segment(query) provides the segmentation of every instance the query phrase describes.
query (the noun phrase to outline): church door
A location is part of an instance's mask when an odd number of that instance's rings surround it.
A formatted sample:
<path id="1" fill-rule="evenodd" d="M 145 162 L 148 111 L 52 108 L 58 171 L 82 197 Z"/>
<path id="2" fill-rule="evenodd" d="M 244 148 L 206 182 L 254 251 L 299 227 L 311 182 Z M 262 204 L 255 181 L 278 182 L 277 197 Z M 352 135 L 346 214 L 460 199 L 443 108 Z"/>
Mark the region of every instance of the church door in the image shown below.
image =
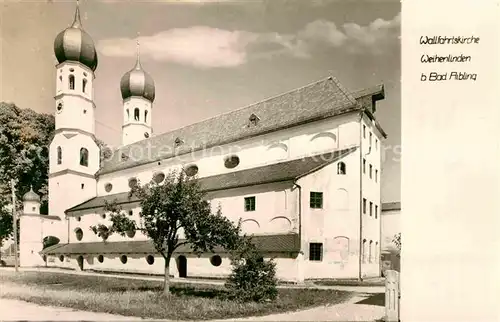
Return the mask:
<path id="1" fill-rule="evenodd" d="M 180 278 L 184 278 L 187 277 L 187 260 L 185 256 L 182 255 L 178 257 L 178 270 L 179 276 Z"/>
<path id="2" fill-rule="evenodd" d="M 84 260 L 83 256 L 79 256 L 77 259 L 78 264 L 80 271 L 83 271 L 84 267 Z"/>

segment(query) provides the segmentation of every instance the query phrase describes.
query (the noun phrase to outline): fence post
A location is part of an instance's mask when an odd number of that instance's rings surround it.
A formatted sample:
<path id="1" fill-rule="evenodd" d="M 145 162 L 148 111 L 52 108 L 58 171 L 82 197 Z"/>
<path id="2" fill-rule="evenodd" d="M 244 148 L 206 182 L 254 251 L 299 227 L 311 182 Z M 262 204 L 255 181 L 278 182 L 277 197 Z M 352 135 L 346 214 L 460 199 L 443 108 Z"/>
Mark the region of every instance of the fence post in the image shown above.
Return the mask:
<path id="1" fill-rule="evenodd" d="M 400 298 L 400 276 L 399 272 L 392 270 L 387 270 L 385 274 L 386 280 L 385 308 L 385 322 L 398 322 L 400 309 L 399 310 Z"/>

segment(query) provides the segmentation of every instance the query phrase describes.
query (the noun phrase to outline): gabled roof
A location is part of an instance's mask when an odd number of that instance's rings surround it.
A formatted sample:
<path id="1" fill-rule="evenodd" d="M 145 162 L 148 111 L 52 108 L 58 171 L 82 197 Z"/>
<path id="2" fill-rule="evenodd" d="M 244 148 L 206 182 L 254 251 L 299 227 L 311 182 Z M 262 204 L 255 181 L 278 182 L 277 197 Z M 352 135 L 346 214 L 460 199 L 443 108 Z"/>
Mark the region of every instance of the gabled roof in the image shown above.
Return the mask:
<path id="1" fill-rule="evenodd" d="M 350 148 L 293 160 L 228 173 L 201 178 L 199 179 L 201 188 L 206 192 L 255 185 L 277 182 L 292 181 L 315 171 L 329 164 L 339 160 L 356 150 L 357 147 Z M 129 192 L 125 192 L 103 196 L 95 197 L 66 211 L 67 216 L 82 210 L 91 209 L 99 209 L 104 207 L 106 201 L 111 202 L 115 201 L 118 204 L 124 204 L 138 202 L 138 198 L 134 196 L 129 200 Z"/>
<path id="2" fill-rule="evenodd" d="M 148 240 L 143 241 L 104 242 L 75 243 L 59 244 L 45 248 L 39 253 L 48 255 L 91 254 L 115 254 L 119 255 L 126 254 L 156 254 L 157 252 L 152 242 Z M 300 240 L 298 234 L 283 234 L 279 235 L 267 235 L 253 236 L 252 240 L 257 247 L 262 252 L 278 253 L 287 252 L 296 252 L 300 251 Z M 188 243 L 178 247 L 174 253 L 192 253 L 193 251 Z M 225 253 L 224 249 L 217 247 L 213 250 L 217 253 Z M 183 240 L 178 241 L 183 243 Z"/>
<path id="3" fill-rule="evenodd" d="M 103 161 L 103 165 L 98 174 L 104 174 L 164 159 L 198 150 L 226 144 L 243 139 L 248 138 L 289 127 L 362 109 L 361 105 L 356 100 L 334 77 L 329 77 L 308 85 L 231 112 L 227 113 L 165 133 L 122 147 L 114 151 L 112 158 Z M 258 117 L 258 122 L 254 123 L 249 120 L 252 115 Z M 181 141 L 180 145 L 174 142 Z"/>

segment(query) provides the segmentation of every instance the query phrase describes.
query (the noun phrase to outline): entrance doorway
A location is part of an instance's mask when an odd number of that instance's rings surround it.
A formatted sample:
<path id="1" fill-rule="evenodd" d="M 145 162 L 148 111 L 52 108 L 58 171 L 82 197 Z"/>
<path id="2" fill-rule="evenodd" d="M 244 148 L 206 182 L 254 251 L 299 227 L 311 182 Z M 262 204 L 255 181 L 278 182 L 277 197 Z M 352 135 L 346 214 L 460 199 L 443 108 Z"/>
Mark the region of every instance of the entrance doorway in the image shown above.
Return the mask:
<path id="1" fill-rule="evenodd" d="M 78 256 L 77 261 L 80 271 L 83 271 L 84 267 L 84 260 L 83 256 L 79 255 L 81 256 Z"/>
<path id="2" fill-rule="evenodd" d="M 187 277 L 187 258 L 184 256 L 182 255 L 178 257 L 178 261 L 177 266 L 178 264 L 178 270 L 179 276 L 180 278 L 184 278 Z"/>

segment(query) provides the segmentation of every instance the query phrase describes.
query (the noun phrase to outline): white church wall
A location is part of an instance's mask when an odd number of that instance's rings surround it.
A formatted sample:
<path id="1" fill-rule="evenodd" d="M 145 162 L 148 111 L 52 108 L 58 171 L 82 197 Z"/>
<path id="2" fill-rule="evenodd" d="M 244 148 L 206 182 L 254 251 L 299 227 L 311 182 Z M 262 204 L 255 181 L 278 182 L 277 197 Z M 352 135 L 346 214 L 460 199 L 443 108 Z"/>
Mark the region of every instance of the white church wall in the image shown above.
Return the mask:
<path id="1" fill-rule="evenodd" d="M 48 256 L 47 260 L 50 266 L 79 270 L 78 256 L 83 256 L 83 269 L 113 272 L 121 272 L 164 275 L 164 260 L 162 256 L 149 254 L 127 254 L 125 263 L 123 263 L 121 254 L 100 254 L 78 255 L 55 255 Z M 231 265 L 230 260 L 225 254 L 207 254 L 200 257 L 190 254 L 179 254 L 175 253 L 171 260 L 169 270 L 171 276 L 180 277 L 179 272 L 180 268 L 179 257 L 183 255 L 186 259 L 186 269 L 187 277 L 210 278 L 226 278 L 231 272 Z M 264 258 L 268 261 L 271 257 L 277 265 L 276 275 L 279 280 L 297 282 L 297 262 L 295 258 L 280 254 L 269 254 Z M 215 267 L 211 262 L 210 258 L 215 255 L 221 256 L 221 264 Z M 146 259 L 149 256 L 153 256 L 154 260 L 151 265 Z"/>
<path id="2" fill-rule="evenodd" d="M 20 215 L 20 224 L 21 226 L 19 240 L 20 266 L 25 267 L 44 266 L 45 264 L 43 257 L 39 253 L 43 247 L 43 242 L 42 244 L 43 236 L 42 221 L 38 215 L 32 214 Z"/>
<path id="3" fill-rule="evenodd" d="M 269 184 L 239 188 L 208 193 L 207 198 L 210 200 L 214 213 L 220 205 L 222 214 L 236 223 L 241 217 L 242 223 L 242 229 L 244 233 L 260 235 L 265 234 L 286 234 L 294 231 L 298 233 L 297 197 L 297 193 L 291 189 L 292 183 L 273 183 Z M 255 211 L 245 211 L 245 197 L 255 197 Z"/>
<path id="4" fill-rule="evenodd" d="M 98 178 L 98 196 L 129 191 L 128 178 L 137 177 L 144 183 L 150 181 L 154 173 L 160 171 L 167 173 L 172 169 L 177 169 L 194 164 L 199 168 L 198 176 L 203 177 L 242 170 L 273 163 L 309 156 L 334 150 L 347 148 L 357 145 L 359 140 L 359 116 L 355 113 L 310 123 L 270 133 L 256 137 L 175 157 L 165 160 L 153 162 L 140 166 L 102 175 Z M 231 155 L 237 155 L 240 162 L 235 168 L 229 169 L 224 166 L 224 159 Z M 150 158 L 148 145 L 141 151 L 136 153 L 142 154 L 144 158 Z M 105 186 L 108 182 L 112 184 L 112 190 L 106 191 Z M 171 147 L 164 147 L 167 152 Z"/>
<path id="5" fill-rule="evenodd" d="M 337 162 L 331 164 L 318 171 L 298 180 L 302 188 L 302 248 L 304 252 L 304 278 L 356 278 L 359 270 L 359 187 L 359 150 L 357 150 Z M 310 260 L 309 254 L 310 248 L 310 243 L 321 243 L 323 251 L 321 261 Z M 323 208 L 310 208 L 310 192 L 323 192 Z M 338 162 L 345 162 L 346 175 L 337 174 Z"/>
<path id="6" fill-rule="evenodd" d="M 63 133 L 58 133 L 53 139 L 50 145 L 49 151 L 50 165 L 50 174 L 55 173 L 67 169 L 69 169 L 93 176 L 99 168 L 99 157 L 100 153 L 98 147 L 91 136 L 82 134 L 76 131 L 70 131 L 70 130 Z M 88 166 L 80 165 L 80 152 L 81 148 L 86 148 L 88 151 Z M 62 159 L 60 164 L 58 164 L 58 147 L 61 147 L 61 151 Z"/>
<path id="7" fill-rule="evenodd" d="M 52 215 L 59 216 L 63 221 L 65 218 L 65 211 L 70 208 L 83 202 L 86 201 L 95 196 L 96 186 L 96 181 L 94 178 L 80 175 L 75 173 L 67 173 L 61 175 L 49 177 L 49 214 Z"/>
<path id="8" fill-rule="evenodd" d="M 55 112 L 56 129 L 65 128 L 77 128 L 90 133 L 95 133 L 95 120 L 94 116 L 95 110 L 93 102 L 93 72 L 87 67 L 80 63 L 67 61 L 57 66 Z M 70 77 L 73 77 L 73 88 L 70 87 Z"/>
<path id="9" fill-rule="evenodd" d="M 364 116 L 362 124 L 362 142 L 363 158 L 365 162 L 362 178 L 363 182 L 363 198 L 366 199 L 366 214 L 363 215 L 362 227 L 365 252 L 365 256 L 363 262 L 363 271 L 368 277 L 380 275 L 381 232 L 381 214 L 382 210 L 381 199 L 381 181 L 381 167 L 382 161 L 381 159 L 383 148 L 382 142 L 383 138 L 380 133 L 371 120 Z"/>

